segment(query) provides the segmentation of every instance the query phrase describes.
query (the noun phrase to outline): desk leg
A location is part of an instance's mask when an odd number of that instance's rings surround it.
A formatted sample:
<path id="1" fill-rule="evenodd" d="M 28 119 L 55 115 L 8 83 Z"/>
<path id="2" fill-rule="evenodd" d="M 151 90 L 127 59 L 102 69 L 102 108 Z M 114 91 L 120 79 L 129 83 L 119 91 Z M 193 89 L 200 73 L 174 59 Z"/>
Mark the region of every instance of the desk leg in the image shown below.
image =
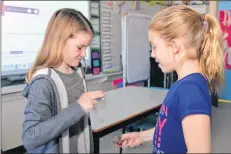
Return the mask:
<path id="1" fill-rule="evenodd" d="M 97 135 L 96 133 L 93 133 L 94 147 L 94 154 L 99 154 L 100 150 L 100 142 L 99 144 L 100 139 Z"/>
<path id="2" fill-rule="evenodd" d="M 126 129 L 126 128 L 125 126 L 122 130 L 122 134 L 124 134 Z M 122 154 L 122 148 L 120 148 L 120 154 Z"/>

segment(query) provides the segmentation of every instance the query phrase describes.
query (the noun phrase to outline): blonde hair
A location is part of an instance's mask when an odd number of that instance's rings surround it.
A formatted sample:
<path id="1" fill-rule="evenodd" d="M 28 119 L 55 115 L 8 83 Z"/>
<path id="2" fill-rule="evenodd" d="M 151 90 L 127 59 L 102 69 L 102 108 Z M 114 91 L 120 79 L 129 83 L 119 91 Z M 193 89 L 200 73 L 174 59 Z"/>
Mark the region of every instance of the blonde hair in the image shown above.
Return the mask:
<path id="1" fill-rule="evenodd" d="M 197 53 L 190 53 L 188 54 L 190 58 L 198 59 L 200 65 L 201 71 L 205 78 L 207 79 L 210 92 L 218 92 L 219 88 L 223 82 L 224 72 L 223 44 L 222 33 L 219 24 L 216 19 L 212 16 L 208 14 L 201 14 L 197 12 L 193 9 L 185 5 L 179 5 L 175 6 L 172 6 L 162 10 L 156 14 L 152 19 L 150 26 L 150 30 L 153 31 L 158 32 L 163 39 L 167 41 L 171 41 L 172 39 L 179 38 L 184 38 L 184 43 L 187 48 L 196 48 Z"/>
<path id="2" fill-rule="evenodd" d="M 60 66 L 63 60 L 63 49 L 65 44 L 68 39 L 74 37 L 74 33 L 75 34 L 80 31 L 84 31 L 94 33 L 92 26 L 86 17 L 80 12 L 76 10 L 67 8 L 62 8 L 64 9 L 57 10 L 52 16 L 48 24 L 45 34 L 44 38 L 43 43 L 39 52 L 38 53 L 34 63 L 27 73 L 26 77 L 26 81 L 28 84 L 31 80 L 35 72 L 40 69 L 50 67 L 48 68 L 56 67 Z"/>

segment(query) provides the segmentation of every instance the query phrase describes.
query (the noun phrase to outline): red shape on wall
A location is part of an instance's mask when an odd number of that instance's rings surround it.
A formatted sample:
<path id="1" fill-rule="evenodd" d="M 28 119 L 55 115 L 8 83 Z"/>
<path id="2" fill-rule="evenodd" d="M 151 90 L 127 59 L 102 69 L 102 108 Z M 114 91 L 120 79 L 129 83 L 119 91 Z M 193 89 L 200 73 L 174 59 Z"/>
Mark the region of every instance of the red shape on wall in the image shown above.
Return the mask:
<path id="1" fill-rule="evenodd" d="M 219 13 L 220 25 L 222 32 L 223 30 L 223 34 L 225 49 L 225 65 L 226 69 L 231 69 L 231 64 L 229 56 L 231 56 L 230 53 L 231 55 L 231 10 L 227 11 L 225 10 L 221 10 Z"/>
<path id="2" fill-rule="evenodd" d="M 2 11 L 1 12 L 1 16 L 4 16 L 5 6 L 4 5 L 4 1 L 1 1 Z"/>

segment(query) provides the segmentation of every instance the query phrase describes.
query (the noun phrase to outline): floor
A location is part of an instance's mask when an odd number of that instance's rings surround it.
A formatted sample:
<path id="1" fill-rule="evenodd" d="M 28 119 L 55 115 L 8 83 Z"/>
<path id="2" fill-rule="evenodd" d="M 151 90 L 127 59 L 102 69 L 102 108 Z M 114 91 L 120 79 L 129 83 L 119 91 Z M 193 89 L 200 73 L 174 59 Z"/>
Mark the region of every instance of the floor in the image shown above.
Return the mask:
<path id="1" fill-rule="evenodd" d="M 231 104 L 229 103 L 219 103 L 219 107 L 217 108 L 213 108 L 212 127 L 212 152 L 215 153 L 230 153 L 231 151 Z"/>
<path id="2" fill-rule="evenodd" d="M 231 104 L 225 103 L 220 103 L 218 108 L 213 107 L 212 122 L 212 153 L 230 153 L 231 151 Z M 119 149 L 112 145 L 112 139 L 116 136 L 121 134 L 122 130 L 118 130 L 118 131 L 112 133 L 100 139 L 100 153 L 119 153 Z M 124 148 L 123 153 L 151 153 L 152 147 L 152 143 L 150 142 L 151 143 L 147 143 L 142 146 L 136 148 L 130 149 L 125 149 Z M 23 153 L 18 150 L 19 151 L 15 153 Z M 9 152 L 5 153 L 3 154 L 8 154 Z"/>

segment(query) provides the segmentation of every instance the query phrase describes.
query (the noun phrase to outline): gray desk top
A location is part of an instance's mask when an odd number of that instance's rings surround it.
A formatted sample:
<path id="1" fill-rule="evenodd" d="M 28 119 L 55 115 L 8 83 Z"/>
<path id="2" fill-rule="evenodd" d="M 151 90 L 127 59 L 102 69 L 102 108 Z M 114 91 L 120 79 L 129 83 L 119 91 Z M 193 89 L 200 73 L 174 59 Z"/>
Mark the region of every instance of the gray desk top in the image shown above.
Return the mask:
<path id="1" fill-rule="evenodd" d="M 104 101 L 100 101 L 97 105 L 96 109 L 95 109 L 90 112 L 91 122 L 93 132 L 97 132 L 103 129 L 121 122 L 134 116 L 145 112 L 157 107 L 162 104 L 163 101 L 168 91 L 167 90 L 155 89 L 141 87 L 127 86 L 129 87 L 121 88 L 117 89 L 106 92 Z"/>

